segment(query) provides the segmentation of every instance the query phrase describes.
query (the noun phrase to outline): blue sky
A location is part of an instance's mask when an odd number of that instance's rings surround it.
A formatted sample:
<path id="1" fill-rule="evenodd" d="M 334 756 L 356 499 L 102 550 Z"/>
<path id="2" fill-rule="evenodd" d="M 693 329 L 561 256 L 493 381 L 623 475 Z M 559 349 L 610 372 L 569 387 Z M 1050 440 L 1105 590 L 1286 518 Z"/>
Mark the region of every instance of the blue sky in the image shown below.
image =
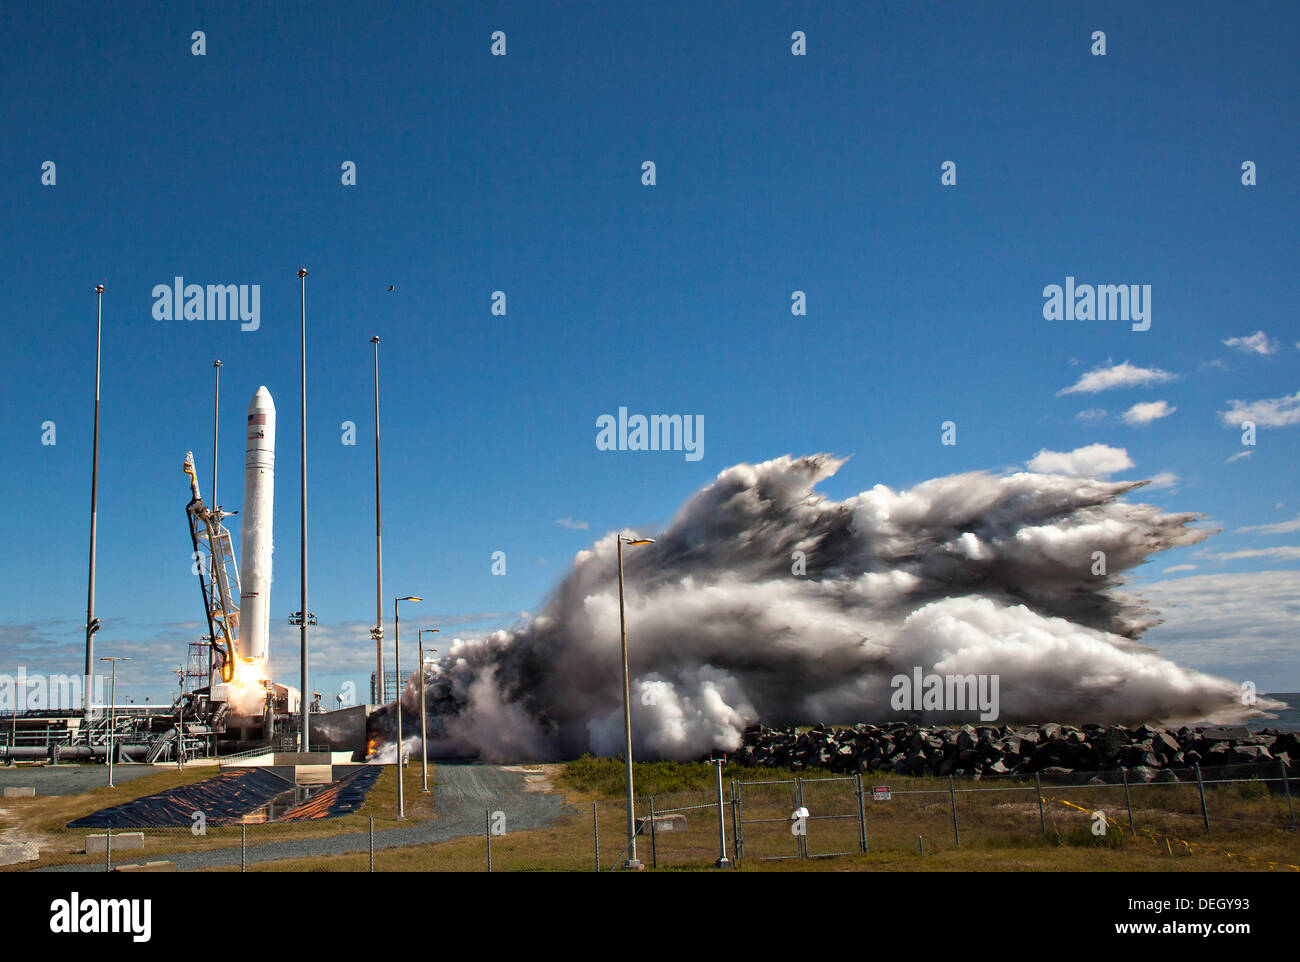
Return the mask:
<path id="1" fill-rule="evenodd" d="M 1115 477 L 1163 477 L 1144 497 L 1168 509 L 1203 512 L 1225 532 L 1202 546 L 1161 555 L 1137 580 L 1181 606 L 1148 640 L 1187 665 L 1254 679 L 1263 689 L 1300 690 L 1300 661 L 1290 648 L 1297 612 L 1296 531 L 1238 531 L 1300 517 L 1294 477 L 1300 427 L 1285 399 L 1299 391 L 1296 305 L 1300 16 L 1292 4 L 1164 4 L 394 4 L 186 4 L 118 9 L 61 3 L 7 8 L 0 43 L 4 349 L 0 354 L 0 487 L 8 549 L 0 563 L 0 671 L 79 671 L 84 613 L 96 282 L 105 283 L 97 648 L 135 657 L 121 684 L 131 696 L 160 698 L 201 617 L 185 527 L 184 452 L 194 449 L 204 485 L 210 472 L 212 359 L 222 358 L 221 502 L 241 503 L 241 416 L 260 383 L 280 408 L 273 625 L 297 607 L 298 265 L 308 266 L 310 602 L 322 625 L 318 690 L 367 681 L 373 661 L 373 490 L 371 334 L 382 341 L 386 594 L 423 594 L 416 623 L 483 629 L 538 609 L 577 551 L 615 526 L 651 529 L 718 471 L 735 462 L 825 450 L 854 457 L 825 488 L 833 496 L 960 471 L 1021 467 L 1043 449 L 1123 448 L 1133 465 Z M 1152 285 L 1151 330 L 1116 321 L 1044 321 L 1042 289 L 1073 275 L 1080 283 Z M 705 455 L 597 451 L 595 419 L 618 411 L 703 415 Z M 152 289 L 180 275 L 190 284 L 260 284 L 261 324 L 153 319 Z M 1061 395 L 1087 372 L 1123 364 L 1171 375 L 1159 383 Z M 1227 596 L 1245 605 L 1249 640 L 1206 626 Z M 1235 399 L 1264 414 L 1254 448 L 1222 417 Z M 279 624 L 276 665 L 297 682 L 296 637 Z M 1172 413 L 1135 427 L 1121 417 L 1137 403 L 1165 400 Z M 807 292 L 808 316 L 790 314 L 793 290 Z M 942 421 L 957 422 L 957 445 L 939 444 Z M 1107 56 L 1090 55 L 1093 30 L 1106 31 Z M 507 56 L 490 55 L 492 31 L 506 32 Z M 791 56 L 792 31 L 806 32 L 807 56 Z M 940 185 L 940 164 L 957 164 L 957 186 Z M 1242 186 L 1242 162 L 1257 164 L 1258 185 Z M 496 550 L 507 552 L 507 575 L 490 574 Z M 347 420 L 359 426 L 356 446 L 340 443 Z M 506 316 L 490 313 L 495 290 L 507 295 Z M 193 31 L 205 31 L 206 55 L 191 54 Z M 356 163 L 356 186 L 341 184 L 343 162 Z M 56 185 L 41 185 L 43 162 L 56 163 Z M 640 182 L 645 160 L 656 163 L 656 185 Z M 1155 583 L 1193 579 L 1195 592 Z"/>

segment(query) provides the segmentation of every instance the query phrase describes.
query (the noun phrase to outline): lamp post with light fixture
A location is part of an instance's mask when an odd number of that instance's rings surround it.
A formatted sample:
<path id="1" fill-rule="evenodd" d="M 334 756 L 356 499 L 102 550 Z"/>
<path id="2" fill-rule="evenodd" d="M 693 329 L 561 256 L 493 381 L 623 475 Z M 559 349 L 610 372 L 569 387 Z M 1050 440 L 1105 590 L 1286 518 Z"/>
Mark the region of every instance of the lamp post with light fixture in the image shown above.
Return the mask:
<path id="1" fill-rule="evenodd" d="M 116 668 L 117 662 L 131 659 L 121 656 L 100 657 L 100 661 L 109 661 L 112 665 L 112 679 L 110 689 L 108 735 L 108 749 L 107 753 L 108 765 L 108 787 L 114 788 L 114 755 L 116 743 L 115 738 L 115 690 Z"/>
<path id="2" fill-rule="evenodd" d="M 653 544 L 655 540 L 627 538 L 620 534 L 617 539 L 619 597 L 625 742 L 625 767 L 628 844 L 628 856 L 623 866 L 624 870 L 641 870 L 644 866 L 636 857 L 636 832 L 634 808 L 634 795 L 629 680 L 622 549 L 623 544 L 634 545 Z"/>
<path id="3" fill-rule="evenodd" d="M 420 692 L 420 709 L 422 760 L 422 794 L 428 794 L 427 737 L 426 705 L 425 696 L 425 651 L 423 647 L 422 638 L 424 633 L 438 633 L 440 629 L 432 628 L 424 628 L 419 630 Z M 436 652 L 437 648 L 430 651 Z"/>
<path id="4" fill-rule="evenodd" d="M 395 654 L 395 669 L 397 673 L 397 690 L 395 704 L 395 711 L 397 728 L 396 761 L 398 805 L 398 819 L 405 819 L 404 802 L 404 776 L 402 762 L 402 698 L 403 682 L 400 673 L 400 651 L 399 602 L 404 601 L 423 601 L 419 596 L 404 596 L 394 599 L 395 618 L 394 622 Z"/>

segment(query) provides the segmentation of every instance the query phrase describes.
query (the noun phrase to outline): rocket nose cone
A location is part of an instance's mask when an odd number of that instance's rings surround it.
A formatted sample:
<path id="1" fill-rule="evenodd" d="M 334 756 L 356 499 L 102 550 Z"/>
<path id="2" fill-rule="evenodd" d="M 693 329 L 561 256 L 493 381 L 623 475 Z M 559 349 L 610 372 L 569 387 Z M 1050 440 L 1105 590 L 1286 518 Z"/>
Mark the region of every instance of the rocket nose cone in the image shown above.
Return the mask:
<path id="1" fill-rule="evenodd" d="M 268 390 L 265 386 L 260 386 L 254 395 L 250 402 L 249 408 L 250 412 L 255 409 L 268 409 L 273 411 L 275 409 L 273 400 Z"/>

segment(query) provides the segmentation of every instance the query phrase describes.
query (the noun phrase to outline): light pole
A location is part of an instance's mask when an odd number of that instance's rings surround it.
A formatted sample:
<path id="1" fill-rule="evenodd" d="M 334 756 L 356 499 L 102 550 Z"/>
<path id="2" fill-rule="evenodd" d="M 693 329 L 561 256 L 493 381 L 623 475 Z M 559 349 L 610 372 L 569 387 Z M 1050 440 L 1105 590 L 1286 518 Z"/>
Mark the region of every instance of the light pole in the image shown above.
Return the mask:
<path id="1" fill-rule="evenodd" d="M 617 538 L 619 596 L 625 743 L 626 795 L 628 843 L 628 857 L 623 866 L 625 870 L 641 870 L 643 865 L 636 856 L 636 832 L 634 808 L 634 794 L 629 682 L 622 551 L 623 544 L 633 545 L 654 544 L 653 539 L 641 539 L 625 538 L 620 534 Z"/>
<path id="2" fill-rule="evenodd" d="M 301 527 L 300 562 L 301 602 L 300 644 L 301 676 L 300 699 L 301 719 L 300 750 L 305 753 L 309 751 L 310 724 L 308 698 L 308 626 L 310 621 L 308 603 L 307 507 L 306 482 L 306 352 L 305 329 L 305 279 L 308 273 L 304 265 L 297 273 L 301 283 L 301 408 L 300 475 Z"/>
<path id="3" fill-rule="evenodd" d="M 383 608 L 381 517 L 379 406 L 379 368 L 378 355 L 379 335 L 370 338 L 374 348 L 375 441 L 375 471 L 376 557 L 376 624 L 371 633 L 376 645 L 375 704 L 383 704 L 384 676 L 382 651 L 383 625 Z"/>
<path id="4" fill-rule="evenodd" d="M 404 776 L 402 762 L 402 716 L 401 707 L 403 686 L 400 671 L 400 648 L 399 605 L 400 601 L 423 601 L 419 596 L 405 596 L 394 599 L 395 623 L 395 670 L 397 674 L 397 690 L 395 702 L 395 710 L 397 726 L 396 764 L 398 795 L 398 819 L 404 819 Z"/>
<path id="5" fill-rule="evenodd" d="M 422 642 L 423 633 L 438 633 L 440 629 L 432 628 L 419 629 L 420 692 L 420 711 L 422 754 L 422 793 L 426 794 L 429 792 L 427 775 L 427 730 L 425 692 L 425 652 Z M 430 651 L 436 652 L 437 648 Z"/>
<path id="6" fill-rule="evenodd" d="M 86 730 L 87 746 L 90 742 L 90 728 L 92 713 L 92 701 L 94 648 L 93 635 L 101 627 L 94 614 L 97 523 L 97 475 L 102 327 L 102 296 L 106 288 L 100 284 L 94 288 L 97 295 L 97 326 L 95 382 L 92 452 L 91 513 L 89 549 L 89 563 L 86 631 L 85 674 L 83 696 L 83 724 Z"/>
<path id="7" fill-rule="evenodd" d="M 708 758 L 709 763 L 715 765 L 717 770 L 718 823 L 719 831 L 720 857 L 715 861 L 715 867 L 724 868 L 732 867 L 726 853 L 722 774 L 722 769 L 726 762 L 726 757 Z"/>
<path id="8" fill-rule="evenodd" d="M 218 471 L 217 466 L 218 444 L 219 414 L 219 373 L 222 366 L 222 361 L 217 358 L 214 362 L 214 426 L 212 472 L 212 485 L 210 495 L 211 504 L 214 510 L 217 506 L 217 483 Z"/>
<path id="9" fill-rule="evenodd" d="M 115 722 L 115 688 L 116 666 L 117 662 L 131 659 L 120 656 L 112 656 L 110 657 L 101 657 L 100 661 L 107 661 L 112 663 L 112 678 L 110 691 L 109 708 L 108 749 L 107 753 L 108 761 L 108 787 L 115 787 L 113 778 L 114 768 L 115 732 L 114 728 Z"/>

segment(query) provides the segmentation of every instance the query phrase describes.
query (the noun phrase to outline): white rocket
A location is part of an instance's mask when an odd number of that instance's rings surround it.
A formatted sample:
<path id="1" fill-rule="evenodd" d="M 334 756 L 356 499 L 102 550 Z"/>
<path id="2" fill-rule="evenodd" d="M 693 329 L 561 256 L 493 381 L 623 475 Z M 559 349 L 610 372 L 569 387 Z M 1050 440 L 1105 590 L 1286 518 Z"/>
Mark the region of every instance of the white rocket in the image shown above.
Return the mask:
<path id="1" fill-rule="evenodd" d="M 269 646 L 270 590 L 272 578 L 272 539 L 276 412 L 272 398 L 265 386 L 260 386 L 250 402 L 247 417 L 243 516 L 241 531 L 241 594 L 240 599 L 238 652 L 241 659 L 266 660 Z"/>

